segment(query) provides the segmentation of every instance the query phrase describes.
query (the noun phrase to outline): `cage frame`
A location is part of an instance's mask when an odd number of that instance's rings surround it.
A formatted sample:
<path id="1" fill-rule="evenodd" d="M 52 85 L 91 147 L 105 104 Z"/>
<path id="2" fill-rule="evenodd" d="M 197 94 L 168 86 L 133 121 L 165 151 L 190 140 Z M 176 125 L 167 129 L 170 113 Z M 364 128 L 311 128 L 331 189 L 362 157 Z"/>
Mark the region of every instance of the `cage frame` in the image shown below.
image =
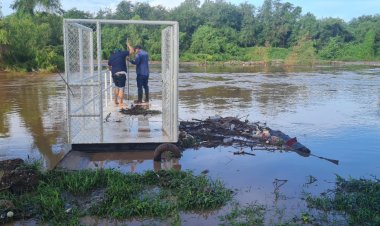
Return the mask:
<path id="1" fill-rule="evenodd" d="M 161 109 L 170 113 L 163 114 L 162 125 L 163 129 L 167 133 L 169 138 L 167 141 L 174 143 L 178 141 L 178 86 L 179 60 L 179 25 L 177 21 L 161 21 L 139 20 L 119 20 L 97 19 L 63 19 L 64 46 L 65 75 L 66 91 L 66 119 L 68 144 L 71 146 L 74 144 L 97 143 L 104 144 L 103 111 L 104 107 L 103 100 L 106 87 L 102 85 L 103 78 L 102 63 L 102 25 L 154 25 L 158 26 L 162 25 L 166 27 L 161 30 L 161 55 L 164 50 L 165 46 L 164 40 L 165 36 L 164 32 L 169 32 L 170 36 L 169 43 L 170 49 L 169 59 L 162 59 L 161 66 L 161 78 L 169 75 L 170 91 L 169 95 L 170 109 Z M 98 82 L 86 83 L 75 83 L 70 80 L 71 75 L 69 62 L 70 62 L 68 30 L 68 26 L 77 26 L 79 30 L 83 30 L 91 33 L 90 44 L 90 48 L 93 48 L 92 40 L 95 40 L 91 35 L 96 35 L 96 53 L 95 57 L 90 59 L 90 73 L 93 78 L 97 78 Z M 99 91 L 94 98 L 99 98 L 99 115 L 92 114 L 73 115 L 71 107 L 71 86 L 88 87 L 86 86 L 94 87 Z M 72 117 L 98 117 L 100 133 L 99 140 L 95 142 L 75 142 L 72 136 Z M 96 24 L 96 31 L 91 28 L 82 24 Z M 83 54 L 83 47 L 81 41 L 79 41 L 79 52 Z M 82 57 L 80 55 L 80 72 L 83 67 Z M 146 142 L 137 140 L 135 143 L 144 143 Z M 165 65 L 165 61 L 170 63 L 169 67 Z M 80 36 L 83 33 L 79 32 Z"/>

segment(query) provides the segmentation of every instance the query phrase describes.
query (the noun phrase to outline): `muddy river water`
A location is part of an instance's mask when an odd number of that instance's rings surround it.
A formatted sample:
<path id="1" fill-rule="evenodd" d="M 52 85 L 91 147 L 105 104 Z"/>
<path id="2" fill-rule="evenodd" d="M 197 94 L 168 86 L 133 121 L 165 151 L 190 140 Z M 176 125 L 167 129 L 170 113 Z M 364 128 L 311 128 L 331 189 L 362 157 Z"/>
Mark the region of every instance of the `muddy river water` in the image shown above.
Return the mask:
<path id="1" fill-rule="evenodd" d="M 179 81 L 179 120 L 203 119 L 212 115 L 244 117 L 251 121 L 265 122 L 270 128 L 280 130 L 299 141 L 311 150 L 312 155 L 305 157 L 293 152 L 255 150 L 256 156 L 246 155 L 232 155 L 236 148 L 228 147 L 187 149 L 179 161 L 182 170 L 192 170 L 196 175 L 206 170 L 211 178 L 220 179 L 229 187 L 236 191 L 236 199 L 243 204 L 256 201 L 266 205 L 272 210 L 269 217 L 275 223 L 278 219 L 290 217 L 300 212 L 306 206 L 302 198 L 303 191 L 317 194 L 332 186 L 336 175 L 369 178 L 373 176 L 380 177 L 380 67 L 318 67 L 310 69 L 285 70 L 281 68 L 260 69 L 236 67 L 210 68 L 181 66 Z M 45 168 L 54 168 L 65 155 L 65 90 L 64 83 L 58 75 L 40 75 L 36 74 L 24 75 L 0 74 L 0 159 L 21 158 L 28 160 L 41 159 Z M 103 168 L 116 168 L 124 172 L 140 172 L 151 169 L 154 165 L 152 160 L 120 160 L 114 156 L 101 158 Z M 200 214 L 183 214 L 184 224 L 194 225 L 217 224 L 218 218 L 226 209 L 221 210 L 208 215 Z M 160 79 L 158 73 L 151 73 L 152 98 L 160 96 Z M 339 160 L 338 165 L 317 157 Z M 279 188 L 276 180 L 288 180 Z M 308 184 L 310 177 L 317 179 L 316 183 Z M 86 164 L 95 168 L 99 165 L 94 165 Z M 89 222 L 96 223 L 92 218 Z"/>

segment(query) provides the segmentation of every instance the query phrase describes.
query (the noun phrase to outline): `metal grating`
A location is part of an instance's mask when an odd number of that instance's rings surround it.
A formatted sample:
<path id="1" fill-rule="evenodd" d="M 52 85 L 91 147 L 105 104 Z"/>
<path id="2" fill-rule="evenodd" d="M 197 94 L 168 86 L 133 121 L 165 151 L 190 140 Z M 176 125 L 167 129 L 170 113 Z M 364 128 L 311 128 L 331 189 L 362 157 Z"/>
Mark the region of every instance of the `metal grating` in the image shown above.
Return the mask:
<path id="1" fill-rule="evenodd" d="M 102 25 L 138 24 L 151 25 L 163 25 L 167 26 L 162 30 L 162 111 L 162 130 L 166 133 L 169 138 L 162 142 L 176 142 L 178 137 L 178 93 L 177 86 L 178 64 L 178 23 L 171 21 L 138 21 L 83 19 L 64 19 L 64 26 L 65 71 L 67 86 L 67 108 L 68 144 L 95 143 L 103 143 L 103 109 L 103 104 L 107 105 L 111 98 L 112 94 L 109 83 L 110 79 L 110 74 L 102 68 L 102 61 L 107 59 L 101 59 L 101 39 Z"/>

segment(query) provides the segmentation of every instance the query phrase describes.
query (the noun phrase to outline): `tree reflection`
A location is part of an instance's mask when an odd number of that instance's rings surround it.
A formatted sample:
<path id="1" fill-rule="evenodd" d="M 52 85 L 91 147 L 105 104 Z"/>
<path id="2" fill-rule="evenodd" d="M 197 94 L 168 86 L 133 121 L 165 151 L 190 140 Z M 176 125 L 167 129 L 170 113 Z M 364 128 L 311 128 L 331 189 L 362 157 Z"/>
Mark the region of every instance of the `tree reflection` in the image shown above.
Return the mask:
<path id="1" fill-rule="evenodd" d="M 181 90 L 179 94 L 182 100 L 187 106 L 198 107 L 203 104 L 204 105 L 209 105 L 221 107 L 231 107 L 231 101 L 241 104 L 242 103 L 250 103 L 252 100 L 252 91 L 250 90 L 237 87 L 223 86 L 212 86 L 207 88 L 199 89 L 193 89 Z"/>
<path id="2" fill-rule="evenodd" d="M 17 126 L 25 127 L 33 138 L 33 146 L 38 150 L 45 160 L 48 168 L 52 168 L 63 157 L 63 152 L 58 150 L 59 154 L 54 154 L 53 149 L 53 145 L 57 144 L 58 137 L 62 137 L 63 130 L 62 129 L 64 117 L 62 118 L 64 109 L 62 103 L 60 103 L 57 92 L 59 89 L 63 93 L 63 86 L 59 87 L 54 81 L 48 79 L 44 76 L 39 76 L 25 75 L 21 76 L 9 75 L 2 75 L 0 78 L 1 82 L 0 95 L 1 110 L 0 108 L 0 130 L 1 134 L 7 134 L 8 137 L 14 135 L 9 133 L 10 124 L 13 117 L 17 117 L 18 114 L 23 122 L 23 125 L 12 125 Z M 27 141 L 19 140 L 22 143 Z M 10 114 L 15 111 L 16 114 Z M 29 144 L 25 143 L 26 147 Z"/>
<path id="3" fill-rule="evenodd" d="M 290 108 L 294 108 L 301 102 L 306 102 L 309 98 L 309 91 L 307 87 L 302 85 L 287 84 L 275 83 L 263 83 L 256 87 L 256 91 L 254 94 L 255 99 L 259 104 L 262 114 L 267 114 L 276 115 L 280 112 L 285 111 L 289 111 Z"/>

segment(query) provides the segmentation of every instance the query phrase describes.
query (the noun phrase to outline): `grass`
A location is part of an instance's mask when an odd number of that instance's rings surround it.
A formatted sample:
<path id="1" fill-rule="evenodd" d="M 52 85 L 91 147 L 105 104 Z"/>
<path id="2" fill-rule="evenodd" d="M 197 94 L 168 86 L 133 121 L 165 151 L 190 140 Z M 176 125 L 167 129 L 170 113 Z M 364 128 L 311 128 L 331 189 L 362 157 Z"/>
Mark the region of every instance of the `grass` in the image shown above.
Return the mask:
<path id="1" fill-rule="evenodd" d="M 219 218 L 223 222 L 222 225 L 247 226 L 254 225 L 261 226 L 259 225 L 264 225 L 264 217 L 266 210 L 265 206 L 262 205 L 255 202 L 251 203 L 246 206 L 242 206 L 238 203 L 233 203 L 232 206 L 231 212 Z"/>
<path id="2" fill-rule="evenodd" d="M 319 197 L 313 197 L 309 195 L 307 196 L 306 200 L 309 207 L 328 212 L 336 212 L 345 214 L 348 218 L 348 224 L 353 225 L 380 225 L 380 180 L 375 178 L 371 179 L 356 179 L 350 178 L 347 180 L 337 175 L 336 182 L 336 186 L 334 190 L 324 193 Z"/>
<path id="3" fill-rule="evenodd" d="M 71 172 L 55 170 L 42 174 L 38 187 L 33 191 L 17 195 L 4 191 L 0 191 L 0 200 L 11 200 L 15 206 L 15 219 L 35 217 L 42 222 L 54 225 L 79 225 L 79 218 L 86 215 L 97 216 L 104 218 L 125 219 L 135 218 L 140 219 L 148 218 L 171 219 L 178 220 L 179 213 L 183 211 L 202 211 L 218 209 L 226 204 L 232 197 L 232 192 L 219 181 L 214 181 L 203 175 L 195 176 L 191 172 L 175 171 L 148 171 L 143 174 L 125 174 L 112 170 L 88 170 Z M 97 191 L 102 191 L 100 197 L 94 198 L 92 194 Z M 0 208 L 0 213 L 8 211 Z"/>

